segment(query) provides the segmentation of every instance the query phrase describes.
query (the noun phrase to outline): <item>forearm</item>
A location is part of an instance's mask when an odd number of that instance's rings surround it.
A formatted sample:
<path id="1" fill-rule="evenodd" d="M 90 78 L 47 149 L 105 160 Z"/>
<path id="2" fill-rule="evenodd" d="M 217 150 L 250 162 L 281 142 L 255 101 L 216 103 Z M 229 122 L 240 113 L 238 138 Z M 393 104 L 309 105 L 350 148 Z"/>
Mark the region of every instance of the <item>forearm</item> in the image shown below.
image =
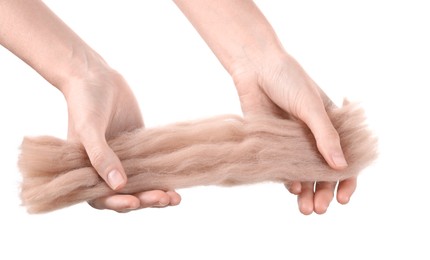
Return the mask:
<path id="1" fill-rule="evenodd" d="M 53 85 L 61 89 L 62 86 L 67 85 L 66 81 L 83 74 L 87 70 L 95 63 L 103 62 L 101 58 L 87 45 L 40 0 L 0 0 L 0 44 L 4 46 L 34 69 Z"/>
<path id="2" fill-rule="evenodd" d="M 221 62 L 228 72 L 232 75 L 239 73 L 242 66 L 257 65 L 263 58 L 272 57 L 281 53 L 285 53 L 272 27 L 252 0 L 173 0 L 190 21 L 200 34 Z"/>

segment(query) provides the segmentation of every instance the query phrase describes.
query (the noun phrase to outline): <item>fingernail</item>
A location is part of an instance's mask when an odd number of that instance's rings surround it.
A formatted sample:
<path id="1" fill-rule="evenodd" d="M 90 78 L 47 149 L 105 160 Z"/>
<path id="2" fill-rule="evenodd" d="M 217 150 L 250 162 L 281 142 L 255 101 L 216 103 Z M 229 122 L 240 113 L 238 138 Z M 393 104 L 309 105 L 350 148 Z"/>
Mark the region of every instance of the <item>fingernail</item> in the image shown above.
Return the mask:
<path id="1" fill-rule="evenodd" d="M 162 207 L 166 206 L 171 202 L 166 198 L 161 198 L 163 199 L 159 199 L 161 200 L 159 201 L 157 206 L 161 206 Z"/>
<path id="2" fill-rule="evenodd" d="M 335 153 L 334 155 L 333 153 L 332 159 L 335 165 L 340 168 L 344 168 L 348 166 L 348 165 L 343 155 L 341 154 Z"/>
<path id="3" fill-rule="evenodd" d="M 107 178 L 108 182 L 112 189 L 116 189 L 121 185 L 123 184 L 124 180 L 124 179 L 119 171 L 115 170 L 113 170 L 108 174 Z"/>

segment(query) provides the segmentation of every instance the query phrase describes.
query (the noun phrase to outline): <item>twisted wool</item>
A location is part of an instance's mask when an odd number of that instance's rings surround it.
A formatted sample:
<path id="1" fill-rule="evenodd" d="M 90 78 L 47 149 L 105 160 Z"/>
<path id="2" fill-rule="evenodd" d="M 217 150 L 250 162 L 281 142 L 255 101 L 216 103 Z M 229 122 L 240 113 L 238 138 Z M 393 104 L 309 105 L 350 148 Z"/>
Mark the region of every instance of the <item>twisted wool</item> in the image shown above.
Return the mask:
<path id="1" fill-rule="evenodd" d="M 265 116 L 240 118 L 232 115 L 215 117 L 210 119 L 174 124 L 153 129 L 144 128 L 120 135 L 108 142 L 121 160 L 128 177 L 128 184 L 119 192 L 128 193 L 157 189 L 168 190 L 201 185 L 217 185 L 228 186 L 267 182 L 308 181 L 339 181 L 357 175 L 377 157 L 376 149 L 377 141 L 365 124 L 364 111 L 353 104 L 347 104 L 340 108 L 329 111 L 329 115 L 340 136 L 342 147 L 349 165 L 345 170 L 337 171 L 330 168 L 318 151 L 313 136 L 307 127 L 301 122 Z M 113 192 L 99 176 L 91 165 L 85 150 L 80 144 L 72 143 L 52 137 L 24 138 L 18 163 L 22 176 L 21 196 L 23 204 L 31 214 L 51 211 L 78 203 L 113 194 Z"/>

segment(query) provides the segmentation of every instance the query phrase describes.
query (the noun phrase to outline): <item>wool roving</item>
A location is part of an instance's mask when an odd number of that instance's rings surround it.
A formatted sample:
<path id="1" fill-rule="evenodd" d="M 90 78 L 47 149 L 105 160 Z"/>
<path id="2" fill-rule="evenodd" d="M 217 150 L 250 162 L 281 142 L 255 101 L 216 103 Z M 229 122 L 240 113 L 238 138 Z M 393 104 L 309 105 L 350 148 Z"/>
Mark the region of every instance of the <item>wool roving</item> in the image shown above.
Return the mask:
<path id="1" fill-rule="evenodd" d="M 356 176 L 377 158 L 377 139 L 366 126 L 364 110 L 353 104 L 346 104 L 342 107 L 328 111 L 331 120 L 339 134 L 342 147 L 349 166 L 343 170 L 335 170 L 329 167 L 317 149 L 315 140 L 308 127 L 299 120 L 278 118 L 266 115 L 241 117 L 234 115 L 228 115 L 152 128 L 144 128 L 122 134 L 107 142 L 116 153 L 122 162 L 128 178 L 127 184 L 119 193 L 134 193 L 152 189 L 170 190 L 205 185 L 231 186 L 267 182 L 310 181 L 337 181 Z M 92 166 L 82 145 L 53 137 L 44 136 L 31 138 L 24 137 L 18 163 L 22 176 L 21 196 L 23 204 L 31 214 L 51 211 L 82 202 L 113 194 L 114 193 L 99 176 Z"/>

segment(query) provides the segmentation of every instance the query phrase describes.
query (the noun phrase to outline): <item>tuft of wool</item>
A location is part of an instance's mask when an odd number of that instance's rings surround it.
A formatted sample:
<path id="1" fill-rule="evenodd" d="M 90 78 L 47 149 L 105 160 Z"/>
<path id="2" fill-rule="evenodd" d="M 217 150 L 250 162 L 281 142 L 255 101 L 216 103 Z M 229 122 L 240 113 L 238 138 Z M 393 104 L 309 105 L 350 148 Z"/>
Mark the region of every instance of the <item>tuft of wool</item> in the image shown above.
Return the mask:
<path id="1" fill-rule="evenodd" d="M 168 190 L 207 185 L 233 186 L 265 182 L 314 181 L 340 181 L 357 175 L 377 158 L 377 139 L 366 126 L 364 111 L 356 105 L 347 103 L 343 107 L 330 110 L 329 115 L 340 136 L 341 144 L 349 166 L 343 170 L 334 170 L 329 167 L 317 149 L 315 140 L 308 127 L 298 120 L 276 118 L 268 115 L 252 116 L 244 118 L 233 115 L 220 116 L 207 119 L 173 124 L 155 128 L 144 128 L 122 134 L 108 141 L 110 146 L 121 160 L 128 177 L 128 183 L 119 193 L 134 193 L 153 189 Z M 93 168 L 82 145 L 47 136 L 26 138 L 22 142 L 18 165 L 22 174 L 21 199 L 29 213 L 41 213 L 55 210 L 93 199 L 114 194 Z"/>

